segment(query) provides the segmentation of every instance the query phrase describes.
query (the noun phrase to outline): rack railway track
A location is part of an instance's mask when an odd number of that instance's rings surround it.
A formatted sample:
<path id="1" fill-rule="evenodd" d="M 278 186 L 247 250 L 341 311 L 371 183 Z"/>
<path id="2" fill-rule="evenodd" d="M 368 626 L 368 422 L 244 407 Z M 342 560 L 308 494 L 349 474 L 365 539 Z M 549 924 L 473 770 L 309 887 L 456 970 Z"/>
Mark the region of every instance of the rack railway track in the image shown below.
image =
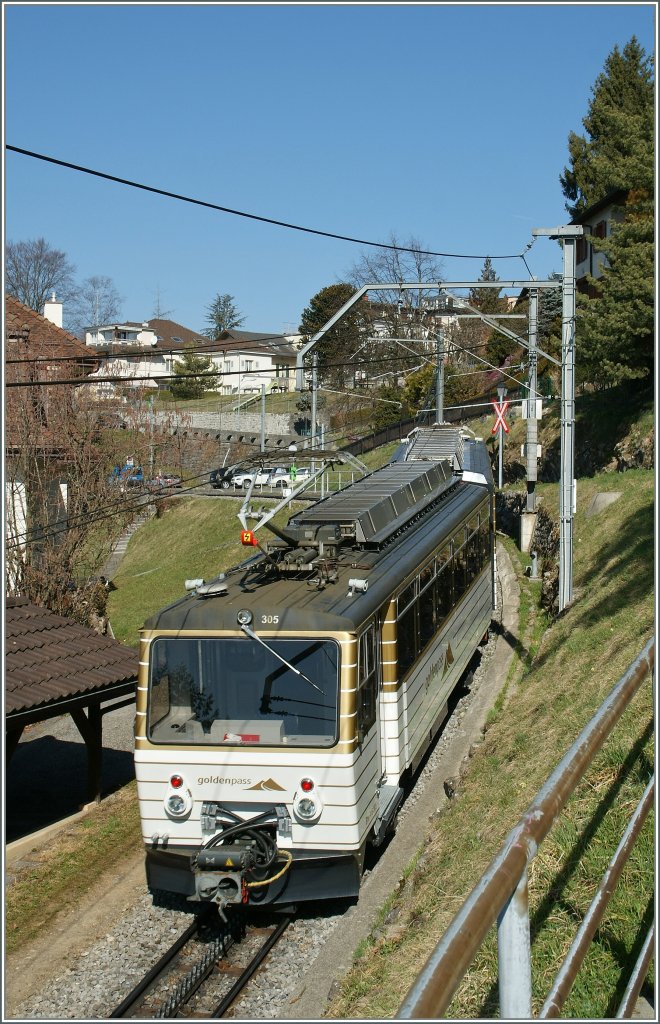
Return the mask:
<path id="1" fill-rule="evenodd" d="M 134 1019 L 152 1018 L 157 1019 L 221 1019 L 237 999 L 291 922 L 292 914 L 272 915 L 266 924 L 249 923 L 240 915 L 233 915 L 224 922 L 212 911 L 197 917 L 119 1005 L 109 1014 L 109 1018 Z"/>

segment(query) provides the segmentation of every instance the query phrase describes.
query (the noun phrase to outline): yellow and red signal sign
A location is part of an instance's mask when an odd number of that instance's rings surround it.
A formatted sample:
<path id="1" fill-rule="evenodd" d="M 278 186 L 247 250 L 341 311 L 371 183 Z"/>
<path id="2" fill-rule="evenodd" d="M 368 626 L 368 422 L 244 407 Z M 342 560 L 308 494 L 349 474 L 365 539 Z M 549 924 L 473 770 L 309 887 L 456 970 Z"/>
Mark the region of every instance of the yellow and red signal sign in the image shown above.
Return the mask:
<path id="1" fill-rule="evenodd" d="M 256 537 L 252 530 L 245 530 L 241 532 L 241 541 L 242 545 L 247 546 L 257 546 L 258 542 Z"/>

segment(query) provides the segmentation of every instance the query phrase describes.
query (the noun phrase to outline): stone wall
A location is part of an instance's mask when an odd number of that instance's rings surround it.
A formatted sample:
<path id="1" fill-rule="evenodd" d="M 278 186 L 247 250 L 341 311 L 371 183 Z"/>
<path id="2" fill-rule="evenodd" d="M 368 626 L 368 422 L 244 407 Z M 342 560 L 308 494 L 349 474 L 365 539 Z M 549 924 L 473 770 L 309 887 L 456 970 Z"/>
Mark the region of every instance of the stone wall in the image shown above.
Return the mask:
<path id="1" fill-rule="evenodd" d="M 225 412 L 221 413 L 199 412 L 186 413 L 186 423 L 190 424 L 190 429 L 200 429 L 227 432 L 239 432 L 259 436 L 261 432 L 262 417 L 260 412 L 252 411 L 250 412 Z M 281 413 L 277 414 L 269 413 L 264 416 L 265 432 L 269 435 L 294 434 L 293 422 L 295 418 L 288 414 Z M 170 424 L 170 414 L 156 412 L 154 416 L 157 423 Z"/>

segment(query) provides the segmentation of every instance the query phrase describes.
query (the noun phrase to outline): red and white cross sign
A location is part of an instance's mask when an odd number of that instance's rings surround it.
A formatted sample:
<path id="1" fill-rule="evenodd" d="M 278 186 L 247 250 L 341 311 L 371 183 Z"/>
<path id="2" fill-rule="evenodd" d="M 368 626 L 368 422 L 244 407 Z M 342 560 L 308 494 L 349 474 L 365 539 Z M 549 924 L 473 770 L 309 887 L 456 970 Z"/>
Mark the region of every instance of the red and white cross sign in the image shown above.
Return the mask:
<path id="1" fill-rule="evenodd" d="M 502 401 L 501 406 L 496 400 L 492 400 L 492 404 L 495 410 L 496 416 L 496 421 L 492 429 L 492 435 L 496 434 L 501 426 L 505 433 L 509 434 L 509 427 L 505 419 L 505 415 L 509 405 L 509 401 L 507 400 Z"/>

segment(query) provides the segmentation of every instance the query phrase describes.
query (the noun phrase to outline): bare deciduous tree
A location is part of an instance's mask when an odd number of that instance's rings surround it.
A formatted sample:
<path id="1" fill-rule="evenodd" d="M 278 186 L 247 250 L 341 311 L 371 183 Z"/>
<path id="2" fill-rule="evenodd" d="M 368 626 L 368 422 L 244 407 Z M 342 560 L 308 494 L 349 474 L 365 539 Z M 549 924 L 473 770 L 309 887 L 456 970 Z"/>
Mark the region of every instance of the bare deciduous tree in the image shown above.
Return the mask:
<path id="1" fill-rule="evenodd" d="M 80 587 L 82 575 L 86 579 L 98 573 L 107 554 L 109 536 L 132 518 L 130 507 L 114 502 L 107 483 L 107 455 L 98 444 L 98 413 L 79 401 L 76 387 L 46 385 L 46 368 L 36 360 L 31 366 L 8 367 L 8 377 L 29 373 L 30 386 L 8 390 L 5 477 L 8 492 L 5 555 L 6 592 L 26 596 L 33 602 L 89 625 L 99 626 L 105 605 L 102 586 Z M 71 363 L 57 363 L 56 375 L 76 374 Z"/>
<path id="2" fill-rule="evenodd" d="M 11 295 L 38 313 L 43 313 L 44 305 L 54 290 L 59 301 L 66 303 L 74 296 L 76 288 L 74 280 L 75 269 L 64 252 L 52 247 L 42 238 L 32 240 L 7 243 L 5 254 L 5 283 L 7 294 Z"/>
<path id="3" fill-rule="evenodd" d="M 401 242 L 393 232 L 388 241 L 390 248 L 365 252 L 349 272 L 348 278 L 356 288 L 369 284 L 398 284 L 420 282 L 419 289 L 380 289 L 370 294 L 368 306 L 362 309 L 368 324 L 367 334 L 360 353 L 370 378 L 382 380 L 389 371 L 409 371 L 412 367 L 422 365 L 430 350 L 435 347 L 435 333 L 438 327 L 440 313 L 437 283 L 442 280 L 442 263 L 438 258 L 428 255 L 420 241 L 414 238 Z M 436 287 L 424 288 L 431 282 Z"/>
<path id="4" fill-rule="evenodd" d="M 122 299 L 110 278 L 102 275 L 95 275 L 85 279 L 78 288 L 69 308 L 65 310 L 66 328 L 83 340 L 87 329 L 95 330 L 100 327 L 116 321 L 120 317 Z"/>

